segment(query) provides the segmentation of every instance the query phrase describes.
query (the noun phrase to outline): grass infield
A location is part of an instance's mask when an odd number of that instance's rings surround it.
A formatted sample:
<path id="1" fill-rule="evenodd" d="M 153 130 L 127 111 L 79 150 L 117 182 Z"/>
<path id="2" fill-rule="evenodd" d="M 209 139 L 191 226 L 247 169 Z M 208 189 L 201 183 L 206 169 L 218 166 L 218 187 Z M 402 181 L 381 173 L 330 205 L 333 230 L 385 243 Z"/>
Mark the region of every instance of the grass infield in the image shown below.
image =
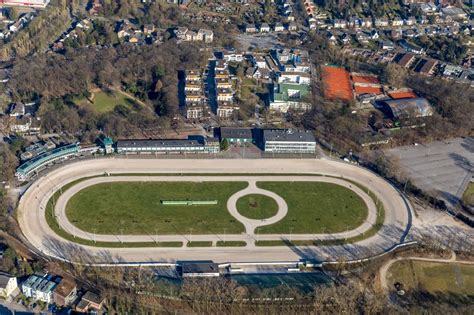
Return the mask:
<path id="1" fill-rule="evenodd" d="M 287 202 L 288 208 L 288 214 L 280 221 L 271 225 L 261 227 L 257 229 L 257 234 L 274 234 L 293 233 L 297 234 L 310 233 L 336 233 L 354 229 L 362 224 L 367 217 L 368 213 L 367 207 L 363 200 L 355 193 L 349 189 L 336 184 L 320 182 L 258 182 L 256 186 L 274 192 L 281 196 Z"/>
<path id="2" fill-rule="evenodd" d="M 244 226 L 230 215 L 227 209 L 227 200 L 234 193 L 245 188 L 248 184 L 244 182 L 117 182 L 115 183 L 103 183 L 88 187 L 80 191 L 69 200 L 66 209 L 67 218 L 80 229 L 89 232 L 100 234 L 131 234 L 138 235 L 151 234 L 210 234 L 226 232 L 238 234 L 244 232 Z M 181 205 L 171 206 L 162 204 L 160 200 L 206 200 L 211 199 L 219 201 L 216 205 Z"/>
<path id="3" fill-rule="evenodd" d="M 248 218 L 253 219 L 264 219 L 269 218 L 277 214 L 278 210 L 278 206 L 276 201 L 272 198 L 264 195 L 258 194 L 251 194 L 242 197 L 238 199 L 237 204 L 237 209 L 240 214 Z"/>

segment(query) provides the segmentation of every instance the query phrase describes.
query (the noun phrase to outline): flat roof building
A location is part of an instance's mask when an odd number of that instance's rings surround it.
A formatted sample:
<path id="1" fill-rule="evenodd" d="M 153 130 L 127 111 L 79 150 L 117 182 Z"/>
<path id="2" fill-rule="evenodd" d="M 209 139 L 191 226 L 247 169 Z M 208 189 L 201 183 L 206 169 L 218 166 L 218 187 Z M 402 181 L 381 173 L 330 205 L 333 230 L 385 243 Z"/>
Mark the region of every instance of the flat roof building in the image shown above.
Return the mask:
<path id="1" fill-rule="evenodd" d="M 217 264 L 213 262 L 198 262 L 194 263 L 183 263 L 182 266 L 182 276 L 185 277 L 217 277 L 221 274 L 219 274 L 219 269 L 218 264 Z"/>
<path id="2" fill-rule="evenodd" d="M 254 142 L 254 138 L 252 128 L 239 128 L 225 127 L 221 127 L 220 130 L 220 137 L 221 141 L 225 139 L 231 143 L 250 143 Z"/>
<path id="3" fill-rule="evenodd" d="M 53 292 L 56 287 L 58 283 L 50 280 L 50 276 L 46 275 L 42 277 L 37 275 L 31 275 L 22 285 L 22 293 L 28 298 L 30 298 L 48 303 L 52 303 L 53 299 Z"/>
<path id="4" fill-rule="evenodd" d="M 316 143 L 314 135 L 308 131 L 297 131 L 289 129 L 288 130 L 278 129 L 263 130 L 264 151 L 271 153 L 314 154 L 316 150 Z"/>
<path id="5" fill-rule="evenodd" d="M 219 153 L 219 143 L 212 138 L 199 140 L 191 139 L 173 139 L 151 140 L 121 140 L 117 141 L 117 152 L 127 154 L 150 154 L 157 153 L 155 154 L 184 153 Z"/>

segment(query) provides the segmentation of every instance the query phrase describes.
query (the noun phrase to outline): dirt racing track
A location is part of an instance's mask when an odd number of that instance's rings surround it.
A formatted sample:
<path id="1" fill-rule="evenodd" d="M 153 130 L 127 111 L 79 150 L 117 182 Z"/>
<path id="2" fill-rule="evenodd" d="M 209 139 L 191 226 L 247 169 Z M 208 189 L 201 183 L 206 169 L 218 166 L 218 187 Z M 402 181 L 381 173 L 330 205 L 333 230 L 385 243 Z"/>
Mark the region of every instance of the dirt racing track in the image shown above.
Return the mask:
<path id="1" fill-rule="evenodd" d="M 212 159 L 206 160 L 109 158 L 80 161 L 64 165 L 36 179 L 21 197 L 18 209 L 18 221 L 25 238 L 31 247 L 47 255 L 74 262 L 101 263 L 171 263 L 184 260 L 213 260 L 217 262 L 288 262 L 305 260 L 332 261 L 357 259 L 382 253 L 405 241 L 411 225 L 411 208 L 401 194 L 384 179 L 360 167 L 338 161 L 309 159 L 227 160 Z M 66 202 L 81 189 L 100 183 L 118 181 L 247 181 L 249 186 L 230 197 L 227 204 L 228 212 L 245 226 L 245 233 L 224 235 L 98 235 L 80 230 L 67 220 L 65 213 Z M 335 234 L 308 234 L 278 235 L 274 234 L 254 235 L 255 228 L 277 222 L 285 216 L 288 210 L 285 200 L 273 193 L 256 187 L 256 182 L 262 178 L 253 174 L 265 174 L 265 181 L 320 181 L 334 183 L 353 190 L 367 205 L 368 215 L 364 223 L 355 229 Z M 384 206 L 385 212 L 384 224 L 376 234 L 351 244 L 328 246 L 256 246 L 254 241 L 292 240 L 330 240 L 356 237 L 369 231 L 376 222 L 376 205 L 365 189 L 369 190 Z M 253 193 L 264 194 L 276 200 L 279 210 L 275 216 L 264 220 L 252 220 L 241 216 L 234 207 L 238 197 Z M 71 240 L 67 240 L 55 233 L 48 224 L 45 214 L 46 205 L 54 193 L 70 182 L 94 176 L 99 176 L 83 180 L 64 191 L 55 203 L 54 213 L 59 227 L 70 235 L 90 241 L 123 243 L 122 247 L 105 247 L 81 245 Z M 127 242 L 182 242 L 213 241 L 246 241 L 247 247 L 126 247 Z M 106 173 L 115 176 L 100 176 Z M 364 189 L 353 183 L 359 183 Z"/>

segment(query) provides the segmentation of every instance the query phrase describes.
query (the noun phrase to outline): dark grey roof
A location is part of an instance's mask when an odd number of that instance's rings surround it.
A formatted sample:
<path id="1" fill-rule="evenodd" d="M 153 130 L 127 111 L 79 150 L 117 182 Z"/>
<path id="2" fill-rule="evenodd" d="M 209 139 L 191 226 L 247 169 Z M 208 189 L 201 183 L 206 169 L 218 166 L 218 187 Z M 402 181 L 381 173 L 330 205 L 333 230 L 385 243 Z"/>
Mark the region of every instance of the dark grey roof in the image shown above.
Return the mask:
<path id="1" fill-rule="evenodd" d="M 221 127 L 220 132 L 221 130 L 221 137 L 222 139 L 227 138 L 251 139 L 253 138 L 252 133 L 252 129 L 250 128 L 239 128 Z"/>
<path id="2" fill-rule="evenodd" d="M 101 304 L 103 302 L 103 298 L 101 297 L 97 294 L 93 292 L 89 291 L 88 291 L 82 296 L 82 300 L 86 300 L 85 301 L 97 304 Z"/>
<path id="3" fill-rule="evenodd" d="M 264 130 L 264 141 L 280 141 L 295 142 L 299 141 L 304 142 L 315 142 L 315 137 L 311 132 L 307 131 L 284 130 L 280 129 L 270 130 Z"/>
<path id="4" fill-rule="evenodd" d="M 174 147 L 178 146 L 183 147 L 192 147 L 203 146 L 198 140 L 178 139 L 166 139 L 162 140 L 117 140 L 117 148 L 131 148 L 154 147 Z"/>
<path id="5" fill-rule="evenodd" d="M 219 272 L 219 268 L 217 264 L 212 262 L 207 262 L 205 263 L 183 263 L 182 268 L 182 274 L 197 273 L 203 274 L 208 273 L 217 273 Z"/>
<path id="6" fill-rule="evenodd" d="M 0 271 L 0 288 L 6 288 L 7 285 L 9 281 L 12 276 L 12 275 L 9 274 L 4 272 Z"/>

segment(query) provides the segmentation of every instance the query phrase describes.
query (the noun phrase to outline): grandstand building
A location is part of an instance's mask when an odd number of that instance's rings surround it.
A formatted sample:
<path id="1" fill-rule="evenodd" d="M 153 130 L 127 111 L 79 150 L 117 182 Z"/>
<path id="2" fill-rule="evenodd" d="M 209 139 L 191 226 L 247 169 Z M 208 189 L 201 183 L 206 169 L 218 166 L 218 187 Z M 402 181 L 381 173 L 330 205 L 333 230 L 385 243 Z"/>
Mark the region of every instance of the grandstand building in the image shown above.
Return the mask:
<path id="1" fill-rule="evenodd" d="M 50 0 L 0 0 L 0 6 L 18 6 L 27 7 L 42 8 L 46 8 L 46 7 L 50 2 Z"/>
<path id="2" fill-rule="evenodd" d="M 203 153 L 207 154 L 212 153 L 218 153 L 220 149 L 218 140 L 213 138 L 210 138 L 201 140 L 191 139 L 184 139 L 144 140 L 121 140 L 117 141 L 117 153 L 126 154 L 152 154 L 195 153 Z"/>
<path id="3" fill-rule="evenodd" d="M 54 149 L 46 152 L 35 157 L 19 166 L 16 170 L 15 176 L 21 181 L 25 181 L 37 174 L 43 169 L 49 165 L 56 162 L 68 159 L 74 156 L 78 156 L 80 153 L 80 147 L 79 142 L 75 144 L 71 144 Z"/>

